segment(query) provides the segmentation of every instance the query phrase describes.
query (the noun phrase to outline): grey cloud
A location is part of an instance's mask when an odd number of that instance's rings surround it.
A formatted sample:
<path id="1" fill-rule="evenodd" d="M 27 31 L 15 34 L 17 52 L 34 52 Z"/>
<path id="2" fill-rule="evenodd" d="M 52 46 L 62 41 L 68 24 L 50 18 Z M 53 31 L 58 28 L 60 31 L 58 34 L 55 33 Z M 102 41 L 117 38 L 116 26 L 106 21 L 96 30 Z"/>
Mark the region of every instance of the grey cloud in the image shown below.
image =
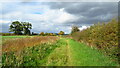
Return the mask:
<path id="1" fill-rule="evenodd" d="M 52 10 L 53 9 L 57 9 L 64 8 L 66 12 L 67 12 L 76 16 L 77 16 L 81 18 L 76 21 L 72 22 L 67 22 L 68 25 L 68 23 L 75 24 L 95 24 L 95 21 L 97 24 L 98 20 L 100 22 L 106 22 L 110 20 L 111 18 L 116 17 L 117 17 L 118 13 L 118 3 L 116 2 L 62 2 L 58 3 L 49 3 L 49 4 Z"/>

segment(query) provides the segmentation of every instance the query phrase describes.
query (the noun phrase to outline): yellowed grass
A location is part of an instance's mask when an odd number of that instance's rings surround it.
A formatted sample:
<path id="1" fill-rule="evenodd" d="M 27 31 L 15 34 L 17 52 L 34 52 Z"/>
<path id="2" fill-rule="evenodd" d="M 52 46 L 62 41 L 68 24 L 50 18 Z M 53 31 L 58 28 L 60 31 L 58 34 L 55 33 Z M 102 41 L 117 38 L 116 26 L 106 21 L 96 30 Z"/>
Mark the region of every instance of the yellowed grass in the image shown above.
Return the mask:
<path id="1" fill-rule="evenodd" d="M 60 38 L 53 36 L 39 36 L 37 37 L 33 37 L 29 38 L 31 37 L 27 38 L 21 38 L 13 39 L 5 41 L 6 42 L 2 44 L 2 49 L 3 53 L 5 50 L 6 52 L 11 51 L 18 51 L 24 48 L 25 47 L 34 46 L 39 44 L 46 43 L 50 42 L 50 43 L 54 42 L 58 39 Z"/>

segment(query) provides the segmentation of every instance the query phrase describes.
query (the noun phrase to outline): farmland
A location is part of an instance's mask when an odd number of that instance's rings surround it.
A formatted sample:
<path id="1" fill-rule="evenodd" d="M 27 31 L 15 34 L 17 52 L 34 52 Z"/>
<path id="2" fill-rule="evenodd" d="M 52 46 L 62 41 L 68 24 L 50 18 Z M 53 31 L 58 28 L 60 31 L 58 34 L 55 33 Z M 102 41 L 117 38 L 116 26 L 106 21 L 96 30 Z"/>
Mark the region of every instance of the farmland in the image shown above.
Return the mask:
<path id="1" fill-rule="evenodd" d="M 42 32 L 39 34 L 35 35 L 34 33 L 30 35 L 17 35 L 5 33 L 1 33 L 5 36 L 1 36 L 0 40 L 2 43 L 1 42 L 2 61 L 2 65 L 5 66 L 119 66 L 119 61 L 118 36 L 119 36 L 118 33 L 117 28 L 118 30 L 117 20 L 113 19 L 106 24 L 105 23 L 101 24 L 96 24 L 82 31 L 79 31 L 78 27 L 74 26 L 74 28 L 72 28 L 72 30 L 71 34 L 65 35 L 63 31 L 59 31 L 61 32 L 57 34 L 53 33 L 46 33 Z"/>
<path id="2" fill-rule="evenodd" d="M 116 1 L 114 2 L 102 0 L 97 0 L 94 2 L 83 2 L 83 0 L 81 0 L 82 2 L 70 1 L 72 0 L 66 2 L 55 0 L 56 1 L 48 0 L 43 0 L 38 2 L 38 0 L 14 0 L 13 2 L 8 0 L 7 1 L 3 0 L 4 1 L 0 1 L 0 9 L 1 14 L 0 19 L 0 60 L 1 63 L 0 66 L 6 67 L 10 66 L 11 67 L 21 67 L 25 66 L 29 67 L 34 66 L 31 68 L 37 67 L 37 66 L 41 68 L 43 66 L 44 68 L 48 67 L 52 68 L 52 66 L 60 67 L 63 66 L 63 68 L 66 66 L 70 66 L 71 68 L 79 66 L 92 66 L 89 68 L 93 68 L 93 66 L 100 66 L 100 68 L 107 68 L 102 66 L 107 66 L 111 68 L 115 67 L 116 68 L 120 68 L 120 39 L 120 34 L 119 29 L 120 31 L 119 19 L 120 17 L 118 8 L 120 7 L 120 2 Z"/>
<path id="3" fill-rule="evenodd" d="M 93 48 L 90 47 L 83 43 L 75 41 L 75 40 L 68 38 L 56 36 L 11 36 L 2 36 L 3 40 L 4 38 L 2 45 L 2 65 L 5 66 L 118 66 L 118 63 L 110 58 L 110 57 L 105 55 L 100 51 L 93 47 Z"/>
<path id="4" fill-rule="evenodd" d="M 38 37 L 24 36 L 16 36 L 10 37 L 12 36 L 8 37 L 10 36 L 6 37 L 3 36 L 3 40 L 2 44 L 3 48 L 2 47 L 3 51 L 11 51 L 15 49 L 15 51 L 21 49 L 25 47 L 38 45 L 39 44 L 47 42 L 46 43 L 49 41 L 49 42 L 53 42 L 58 39 L 56 38 L 58 37 Z"/>

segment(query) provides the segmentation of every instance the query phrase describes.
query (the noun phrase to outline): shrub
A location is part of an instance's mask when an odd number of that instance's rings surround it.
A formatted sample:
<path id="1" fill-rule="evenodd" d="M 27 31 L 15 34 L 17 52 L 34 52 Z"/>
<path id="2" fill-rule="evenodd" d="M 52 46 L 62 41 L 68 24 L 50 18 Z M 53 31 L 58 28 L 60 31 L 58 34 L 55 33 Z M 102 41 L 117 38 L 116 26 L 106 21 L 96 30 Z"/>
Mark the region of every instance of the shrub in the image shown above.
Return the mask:
<path id="1" fill-rule="evenodd" d="M 64 33 L 65 32 L 61 31 L 57 34 L 62 35 L 64 35 Z"/>
<path id="2" fill-rule="evenodd" d="M 44 32 L 41 32 L 40 35 L 44 36 L 45 35 Z"/>

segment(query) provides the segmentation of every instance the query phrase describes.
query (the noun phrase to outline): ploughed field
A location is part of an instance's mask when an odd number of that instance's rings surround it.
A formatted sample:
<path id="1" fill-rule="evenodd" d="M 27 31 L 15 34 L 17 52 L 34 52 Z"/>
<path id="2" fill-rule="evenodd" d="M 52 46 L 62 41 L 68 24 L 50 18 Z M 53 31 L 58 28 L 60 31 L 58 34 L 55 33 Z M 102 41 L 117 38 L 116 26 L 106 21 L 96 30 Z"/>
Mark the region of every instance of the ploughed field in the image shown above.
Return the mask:
<path id="1" fill-rule="evenodd" d="M 5 66 L 118 66 L 118 63 L 102 53 L 102 52 L 93 47 L 93 48 L 82 43 L 80 43 L 74 40 L 69 38 L 65 38 L 56 36 L 2 36 L 2 65 Z"/>

